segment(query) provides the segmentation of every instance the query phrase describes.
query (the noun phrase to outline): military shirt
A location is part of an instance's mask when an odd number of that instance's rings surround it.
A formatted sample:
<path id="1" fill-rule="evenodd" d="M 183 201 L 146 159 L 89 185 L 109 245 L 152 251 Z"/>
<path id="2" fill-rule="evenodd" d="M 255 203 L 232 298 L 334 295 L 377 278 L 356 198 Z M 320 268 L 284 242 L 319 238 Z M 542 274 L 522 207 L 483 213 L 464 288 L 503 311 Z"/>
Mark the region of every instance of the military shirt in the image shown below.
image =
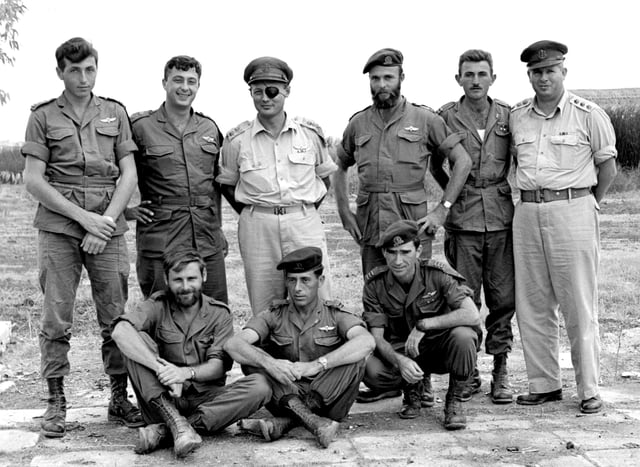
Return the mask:
<path id="1" fill-rule="evenodd" d="M 375 268 L 366 275 L 363 295 L 364 319 L 369 328 L 384 328 L 384 338 L 397 350 L 403 348 L 409 334 L 419 320 L 426 318 L 443 315 L 459 308 L 466 297 L 473 297 L 473 291 L 463 283 L 465 279 L 448 265 L 434 260 L 419 260 L 413 280 L 407 292 L 395 278 L 387 265 Z M 430 330 L 425 333 L 427 338 L 445 334 L 448 330 Z"/>
<path id="2" fill-rule="evenodd" d="M 195 248 L 205 257 L 210 256 L 225 248 L 224 236 L 220 235 L 221 219 L 220 193 L 213 181 L 216 175 L 222 136 L 215 122 L 211 119 L 193 110 L 184 131 L 180 133 L 169 121 L 163 103 L 158 110 L 138 113 L 131 116 L 134 138 L 139 149 L 135 154 L 141 200 L 153 201 L 149 207 L 154 213 L 153 221 L 147 224 L 137 222 L 137 250 L 147 257 L 161 257 L 165 251 L 182 247 Z"/>
<path id="3" fill-rule="evenodd" d="M 235 197 L 238 202 L 249 205 L 268 206 L 285 206 L 315 203 L 324 197 L 327 190 L 322 179 L 327 177 L 337 169 L 328 152 L 322 131 L 314 122 L 300 118 L 286 118 L 283 130 L 278 136 L 273 136 L 257 119 L 243 123 L 228 133 L 220 162 L 220 173 L 216 179 L 220 184 L 235 186 Z"/>
<path id="4" fill-rule="evenodd" d="M 395 221 L 402 219 L 416 220 L 427 215 L 427 194 L 424 184 L 430 156 L 434 150 L 438 149 L 447 155 L 460 140 L 459 136 L 452 132 L 441 118 L 429 108 L 410 103 L 403 97 L 397 105 L 391 118 L 385 123 L 378 111 L 372 105 L 351 118 L 344 132 L 342 142 L 338 149 L 338 158 L 343 168 L 357 164 L 359 184 L 356 218 L 365 244 L 374 245 L 378 242 L 380 234 Z"/>
<path id="5" fill-rule="evenodd" d="M 128 321 L 137 331 L 147 333 L 158 346 L 159 356 L 177 366 L 183 367 L 203 364 L 212 359 L 220 359 L 223 363 L 225 372 L 230 370 L 233 362 L 223 349 L 224 342 L 233 335 L 233 321 L 228 305 L 203 295 L 200 309 L 187 329 L 183 329 L 174 319 L 174 315 L 182 312 L 173 306 L 164 290 L 153 294 L 146 300 L 139 304 L 136 308 L 114 319 L 112 327 L 121 321 Z M 193 384 L 200 392 L 211 384 L 224 387 L 227 375 L 224 375 L 213 381 L 202 382 L 198 381 L 188 381 L 186 385 Z"/>
<path id="6" fill-rule="evenodd" d="M 617 156 L 615 132 L 607 114 L 595 104 L 565 91 L 555 110 L 547 117 L 538 108 L 534 99 L 528 99 L 514 106 L 511 113 L 510 126 L 513 134 L 512 151 L 517 160 L 515 183 L 516 187 L 522 190 L 534 190 L 540 188 L 555 190 L 592 187 L 597 184 L 597 165 Z"/>
<path id="7" fill-rule="evenodd" d="M 119 161 L 133 153 L 136 148 L 132 135 L 128 116 L 124 107 L 116 101 L 93 95 L 81 120 L 76 115 L 64 93 L 57 98 L 41 104 L 34 105 L 26 129 L 25 143 L 21 149 L 23 156 L 32 156 L 46 163 L 45 176 L 49 184 L 71 202 L 87 211 L 102 214 L 110 204 L 120 174 Z M 33 225 L 40 230 L 67 235 L 82 239 L 87 232 L 77 222 L 39 204 Z M 124 216 L 120 215 L 116 221 L 117 226 L 112 236 L 122 235 L 128 228 Z"/>
<path id="8" fill-rule="evenodd" d="M 490 106 L 484 136 L 480 136 L 470 113 L 462 103 L 464 96 L 457 102 L 450 102 L 437 111 L 449 128 L 463 137 L 461 143 L 472 159 L 472 168 L 462 191 L 451 207 L 444 226 L 448 230 L 484 232 L 505 230 L 510 228 L 514 211 L 510 185 L 507 181 L 510 165 L 510 157 L 509 106 L 501 101 L 489 98 Z"/>
<path id="9" fill-rule="evenodd" d="M 262 312 L 255 316 L 246 324 L 245 329 L 252 329 L 259 335 L 260 339 L 259 345 L 275 359 L 284 359 L 294 362 L 309 362 L 329 353 L 339 347 L 347 341 L 347 333 L 354 326 L 364 326 L 363 321 L 358 317 L 344 310 L 340 304 L 332 301 L 318 301 L 318 305 L 311 313 L 305 323 L 293 305 L 287 300 L 277 300 L 270 309 Z"/>

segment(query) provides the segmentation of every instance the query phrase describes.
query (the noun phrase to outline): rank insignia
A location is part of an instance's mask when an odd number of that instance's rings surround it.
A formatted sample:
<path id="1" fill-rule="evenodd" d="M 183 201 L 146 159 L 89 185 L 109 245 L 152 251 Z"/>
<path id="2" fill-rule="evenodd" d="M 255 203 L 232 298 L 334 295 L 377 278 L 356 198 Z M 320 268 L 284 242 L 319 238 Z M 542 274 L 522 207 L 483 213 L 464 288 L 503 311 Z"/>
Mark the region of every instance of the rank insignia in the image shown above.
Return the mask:
<path id="1" fill-rule="evenodd" d="M 108 118 L 101 119 L 100 122 L 105 123 L 110 123 L 116 121 L 116 118 L 114 117 L 106 117 Z"/>
<path id="2" fill-rule="evenodd" d="M 308 148 L 307 146 L 293 146 L 294 151 L 297 153 L 303 153 L 307 152 Z"/>
<path id="3" fill-rule="evenodd" d="M 431 291 L 433 292 L 428 292 L 424 294 L 422 298 L 424 299 L 428 299 L 432 298 L 436 295 L 437 291 Z"/>
<path id="4" fill-rule="evenodd" d="M 213 137 L 209 136 L 202 136 L 202 139 L 209 143 L 215 143 L 216 141 L 217 140 Z"/>
<path id="5" fill-rule="evenodd" d="M 331 331 L 335 329 L 335 326 L 322 326 L 324 327 L 320 327 L 319 330 L 325 332 Z"/>
<path id="6" fill-rule="evenodd" d="M 418 130 L 418 128 L 413 126 L 409 126 L 404 128 L 405 131 L 413 132 L 417 132 Z"/>

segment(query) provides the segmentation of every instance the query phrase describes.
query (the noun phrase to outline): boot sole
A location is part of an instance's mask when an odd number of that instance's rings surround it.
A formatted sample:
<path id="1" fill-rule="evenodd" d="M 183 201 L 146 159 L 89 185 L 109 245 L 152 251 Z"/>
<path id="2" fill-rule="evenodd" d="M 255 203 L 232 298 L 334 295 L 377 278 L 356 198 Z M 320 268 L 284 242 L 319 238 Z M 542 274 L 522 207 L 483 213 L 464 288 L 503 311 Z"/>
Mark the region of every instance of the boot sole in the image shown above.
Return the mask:
<path id="1" fill-rule="evenodd" d="M 112 414 L 108 414 L 108 421 L 118 423 L 127 427 L 128 428 L 138 428 L 146 426 L 148 424 L 142 420 L 138 422 L 129 422 L 124 418 L 117 415 Z"/>
<path id="2" fill-rule="evenodd" d="M 177 451 L 174 445 L 174 449 L 175 455 L 179 458 L 185 457 L 198 448 L 202 443 L 202 439 L 198 440 L 191 441 L 184 445 L 180 447 Z"/>
<path id="3" fill-rule="evenodd" d="M 62 432 L 57 432 L 49 431 L 42 429 L 41 430 L 41 434 L 46 437 L 49 438 L 61 438 L 65 436 L 66 432 L 66 430 Z"/>
<path id="4" fill-rule="evenodd" d="M 337 434 L 340 424 L 336 421 L 332 421 L 330 425 L 324 429 L 322 433 L 317 436 L 317 440 L 321 447 L 326 448 L 328 447 L 330 443 L 334 440 Z"/>
<path id="5" fill-rule="evenodd" d="M 491 397 L 491 400 L 493 404 L 499 405 L 508 404 L 513 402 L 513 398 L 505 399 L 500 399 Z"/>
<path id="6" fill-rule="evenodd" d="M 466 428 L 466 424 L 462 423 L 457 423 L 453 424 L 445 425 L 445 429 L 452 431 L 453 430 L 458 430 Z"/>

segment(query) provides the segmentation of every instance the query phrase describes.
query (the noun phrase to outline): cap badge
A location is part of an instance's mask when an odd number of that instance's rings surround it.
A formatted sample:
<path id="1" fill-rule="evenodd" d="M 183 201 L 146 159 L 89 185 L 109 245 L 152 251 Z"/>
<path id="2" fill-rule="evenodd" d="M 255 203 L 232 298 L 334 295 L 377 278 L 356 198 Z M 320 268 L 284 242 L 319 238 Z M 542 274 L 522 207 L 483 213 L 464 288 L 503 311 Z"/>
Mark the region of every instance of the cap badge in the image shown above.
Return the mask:
<path id="1" fill-rule="evenodd" d="M 384 65 L 391 65 L 392 63 L 392 57 L 390 56 L 386 56 L 384 60 Z"/>
<path id="2" fill-rule="evenodd" d="M 297 262 L 299 263 L 296 263 L 295 269 L 299 269 L 299 270 L 303 269 L 303 264 L 301 262 Z"/>
<path id="3" fill-rule="evenodd" d="M 398 235 L 393 238 L 393 245 L 396 247 L 401 245 L 404 243 L 405 243 L 401 236 Z"/>
<path id="4" fill-rule="evenodd" d="M 547 58 L 547 53 L 545 49 L 540 49 L 538 52 L 538 57 L 542 60 L 546 58 Z"/>

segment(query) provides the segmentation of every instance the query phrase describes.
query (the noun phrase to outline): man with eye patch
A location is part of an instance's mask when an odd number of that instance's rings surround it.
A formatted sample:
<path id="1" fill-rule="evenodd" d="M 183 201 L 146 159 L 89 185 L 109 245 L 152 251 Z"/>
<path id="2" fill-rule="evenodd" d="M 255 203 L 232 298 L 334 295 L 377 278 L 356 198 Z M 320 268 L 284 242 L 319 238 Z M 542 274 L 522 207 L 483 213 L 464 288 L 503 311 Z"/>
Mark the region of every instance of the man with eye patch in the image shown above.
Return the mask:
<path id="1" fill-rule="evenodd" d="M 467 382 L 476 365 L 478 336 L 476 328 L 480 323 L 479 313 L 471 298 L 474 292 L 464 284 L 464 278 L 448 265 L 434 260 L 422 260 L 418 223 L 410 220 L 401 220 L 392 224 L 383 232 L 377 245 L 382 249 L 387 265 L 374 268 L 366 277 L 363 294 L 364 318 L 376 343 L 375 353 L 367 361 L 364 382 L 371 391 L 379 395 L 402 388 L 404 396 L 400 417 L 406 419 L 418 418 L 423 405 L 423 382 L 425 374 L 449 374 L 449 386 L 446 395 L 444 414 L 444 426 L 448 431 L 466 428 L 466 418 L 462 401 Z"/>
<path id="2" fill-rule="evenodd" d="M 207 269 L 207 279 L 204 285 L 204 294 L 223 302 L 228 302 L 225 262 L 227 243 L 221 228 L 220 190 L 214 179 L 217 174 L 218 160 L 223 138 L 215 122 L 207 116 L 193 110 L 192 105 L 199 89 L 202 70 L 200 62 L 191 56 L 174 56 L 165 64 L 162 85 L 166 94 L 164 103 L 156 110 L 136 113 L 132 117 L 133 136 L 139 150 L 135 154 L 141 203 L 124 211 L 128 220 L 136 220 L 137 261 L 136 265 L 139 284 L 145 297 L 165 288 L 162 257 L 166 251 L 184 248 L 194 248 L 203 255 Z"/>
<path id="3" fill-rule="evenodd" d="M 256 120 L 243 122 L 227 134 L 220 161 L 220 170 L 216 180 L 222 186 L 225 196 L 240 215 L 238 223 L 238 242 L 244 265 L 245 276 L 251 308 L 254 315 L 267 309 L 275 299 L 286 298 L 284 275 L 275 273 L 275 265 L 288 253 L 304 246 L 316 246 L 323 251 L 325 280 L 320 289 L 321 298 L 330 299 L 329 263 L 324 226 L 318 210 L 330 184 L 329 175 L 337 168 L 329 155 L 322 131 L 318 125 L 307 119 L 289 117 L 283 108 L 291 90 L 290 85 L 294 73 L 285 61 L 272 57 L 261 57 L 251 61 L 244 70 L 244 77 L 257 112 Z"/>

